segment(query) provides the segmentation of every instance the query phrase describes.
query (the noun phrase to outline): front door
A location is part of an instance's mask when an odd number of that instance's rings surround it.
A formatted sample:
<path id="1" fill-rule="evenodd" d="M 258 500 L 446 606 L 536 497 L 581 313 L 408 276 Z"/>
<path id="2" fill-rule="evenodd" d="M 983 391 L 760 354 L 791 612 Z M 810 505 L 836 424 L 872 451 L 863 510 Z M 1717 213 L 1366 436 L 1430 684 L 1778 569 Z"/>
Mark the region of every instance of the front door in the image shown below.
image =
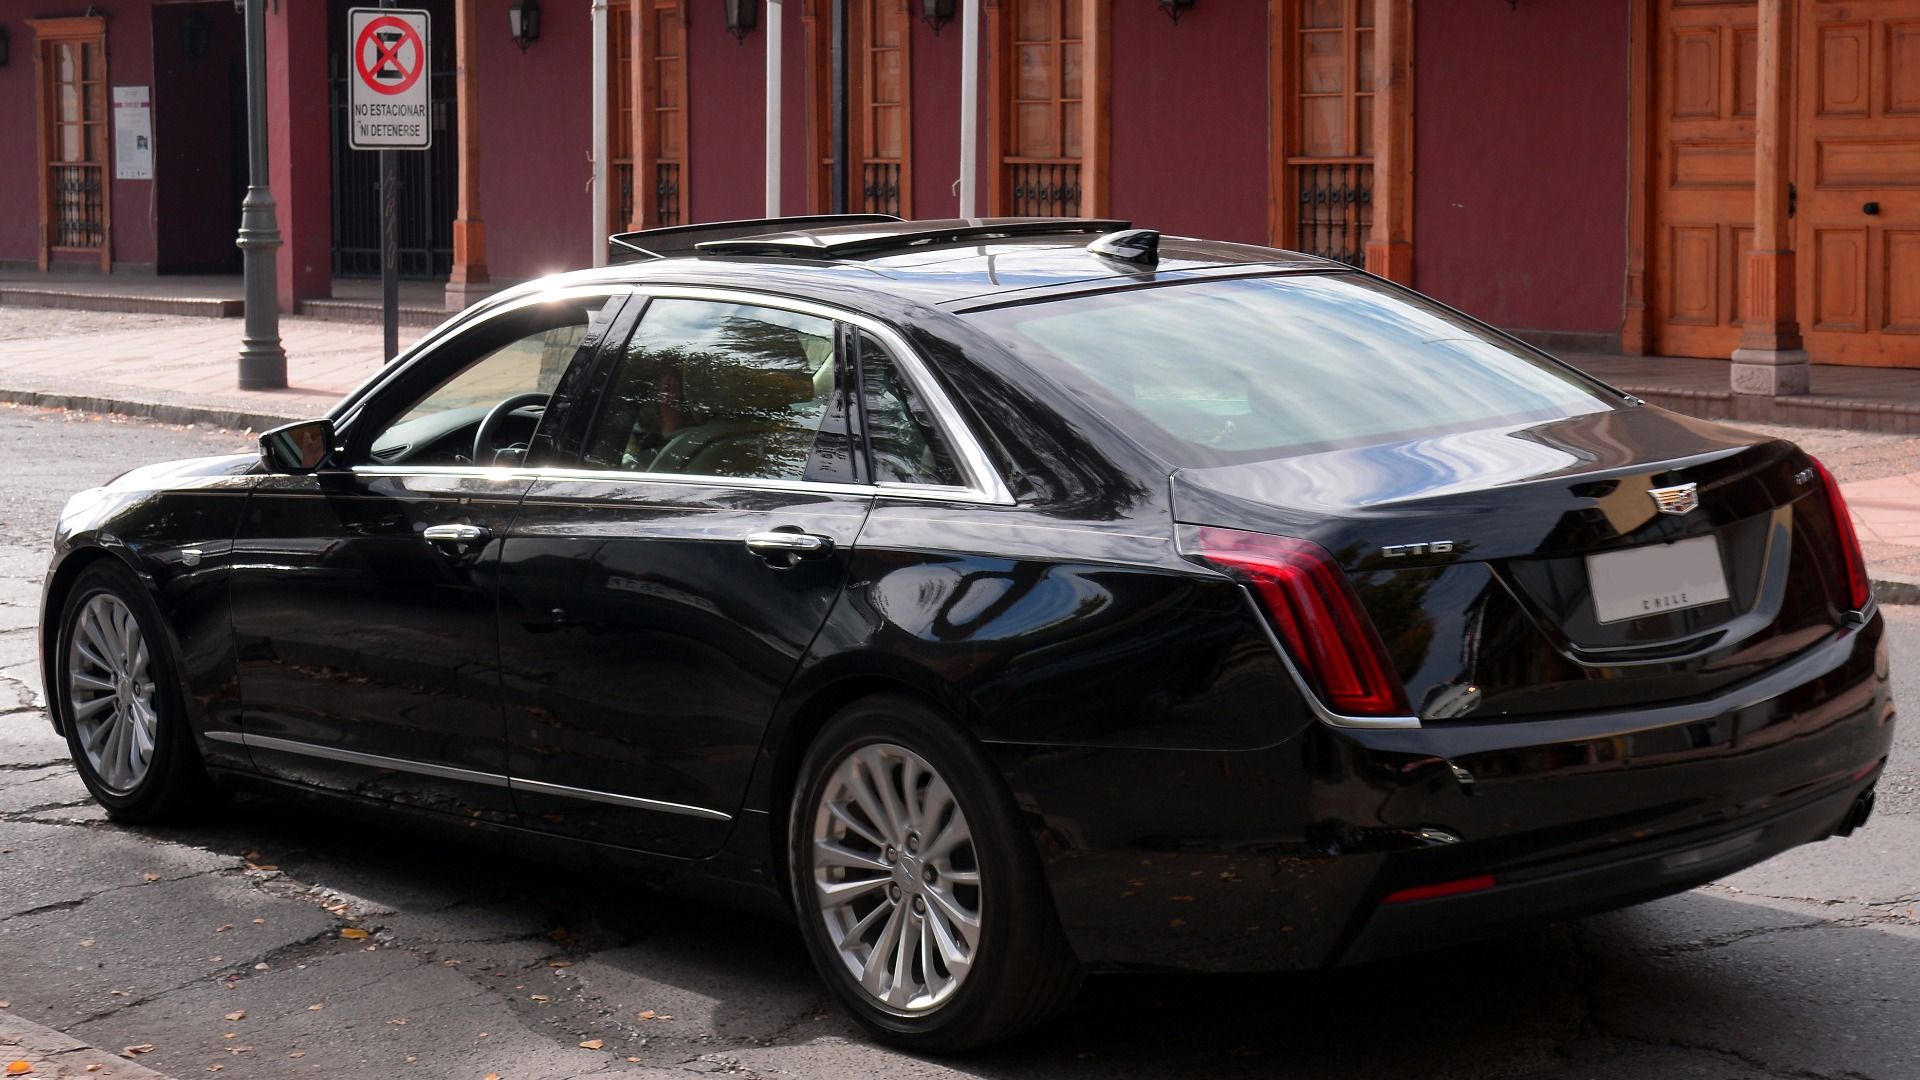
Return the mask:
<path id="1" fill-rule="evenodd" d="M 1920 0 L 1806 0 L 1800 22 L 1796 246 L 1800 319 L 1807 348 L 1816 362 L 1920 367 Z"/>
<path id="2" fill-rule="evenodd" d="M 839 327 L 834 320 L 783 305 L 662 297 L 652 300 L 596 395 L 603 403 L 571 472 L 546 472 L 528 493 L 504 550 L 500 574 L 501 658 L 513 792 L 528 824 L 567 835 L 680 856 L 710 855 L 725 841 L 741 803 L 763 732 L 789 677 L 835 602 L 872 495 L 850 484 Z"/>
<path id="3" fill-rule="evenodd" d="M 340 459 L 314 476 L 266 476 L 252 494 L 235 546 L 230 611 L 239 654 L 244 740 L 258 769 L 275 778 L 470 816 L 506 819 L 511 814 L 498 688 L 494 579 L 502 544 L 532 474 L 500 466 L 519 463 L 563 374 L 593 353 L 597 317 L 614 302 L 602 293 L 529 303 L 489 317 L 436 345 L 342 420 Z"/>

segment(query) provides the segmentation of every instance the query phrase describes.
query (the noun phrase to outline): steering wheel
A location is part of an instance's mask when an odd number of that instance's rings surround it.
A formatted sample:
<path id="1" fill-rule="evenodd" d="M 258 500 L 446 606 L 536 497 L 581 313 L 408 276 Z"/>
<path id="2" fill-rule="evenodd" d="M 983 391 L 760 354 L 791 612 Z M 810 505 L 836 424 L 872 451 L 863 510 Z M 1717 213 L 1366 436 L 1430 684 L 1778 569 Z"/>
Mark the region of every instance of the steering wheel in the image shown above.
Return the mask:
<path id="1" fill-rule="evenodd" d="M 495 433 L 507 416 L 519 409 L 538 404 L 543 405 L 550 400 L 551 394 L 544 392 L 529 392 L 514 395 L 504 399 L 490 409 L 480 423 L 476 433 L 472 461 L 477 465 L 489 465 L 498 453 L 492 444 Z"/>

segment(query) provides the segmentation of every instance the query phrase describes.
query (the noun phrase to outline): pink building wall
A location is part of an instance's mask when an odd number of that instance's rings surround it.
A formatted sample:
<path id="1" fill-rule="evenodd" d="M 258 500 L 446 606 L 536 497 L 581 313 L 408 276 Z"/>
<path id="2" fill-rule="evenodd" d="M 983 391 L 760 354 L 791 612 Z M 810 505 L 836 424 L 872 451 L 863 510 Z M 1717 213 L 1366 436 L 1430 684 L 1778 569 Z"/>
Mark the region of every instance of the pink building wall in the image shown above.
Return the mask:
<path id="1" fill-rule="evenodd" d="M 1415 36 L 1415 157 L 1414 250 L 1416 287 L 1480 318 L 1511 328 L 1617 334 L 1621 326 L 1624 283 L 1628 138 L 1628 0 L 1555 0 L 1509 5 L 1490 1 L 1417 5 Z"/>

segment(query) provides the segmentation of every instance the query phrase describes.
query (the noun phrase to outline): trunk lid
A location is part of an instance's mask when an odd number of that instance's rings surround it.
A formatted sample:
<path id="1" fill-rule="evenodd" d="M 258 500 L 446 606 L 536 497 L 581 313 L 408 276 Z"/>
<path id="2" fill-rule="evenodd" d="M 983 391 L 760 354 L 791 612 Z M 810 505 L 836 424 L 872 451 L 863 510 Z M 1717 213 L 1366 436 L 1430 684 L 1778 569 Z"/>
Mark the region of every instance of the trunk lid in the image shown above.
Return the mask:
<path id="1" fill-rule="evenodd" d="M 1415 711 L 1424 720 L 1493 719 L 1668 703 L 1710 695 L 1808 647 L 1841 625 L 1847 605 L 1844 569 L 1823 490 L 1809 457 L 1792 445 L 1640 405 L 1545 422 L 1389 442 L 1252 463 L 1174 472 L 1171 483 L 1175 521 L 1310 539 L 1330 552 L 1347 574 L 1381 637 Z M 1688 513 L 1662 513 L 1651 491 L 1693 484 L 1699 503 Z M 1725 598 L 1702 603 L 1700 564 L 1724 573 Z M 1666 580 L 1677 558 L 1696 565 L 1691 582 Z M 1600 604 L 1589 570 L 1599 555 Z"/>

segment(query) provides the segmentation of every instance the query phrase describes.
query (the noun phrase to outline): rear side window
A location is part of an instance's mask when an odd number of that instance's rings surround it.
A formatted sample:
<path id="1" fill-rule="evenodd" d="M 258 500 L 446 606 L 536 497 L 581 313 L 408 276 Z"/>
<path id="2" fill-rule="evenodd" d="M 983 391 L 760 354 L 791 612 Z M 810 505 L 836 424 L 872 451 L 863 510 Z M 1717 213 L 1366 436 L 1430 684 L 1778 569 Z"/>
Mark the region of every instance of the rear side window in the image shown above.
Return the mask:
<path id="1" fill-rule="evenodd" d="M 641 472 L 768 479 L 802 479 L 823 417 L 836 390 L 835 325 L 831 320 L 769 308 L 685 299 L 652 301 L 620 360 L 585 452 L 588 466 Z"/>
<path id="2" fill-rule="evenodd" d="M 1357 275 L 1333 274 L 1206 281 L 1080 297 L 974 313 L 1016 353 L 1088 401 L 1096 410 L 1176 465 L 1204 467 L 1602 411 L 1615 406 L 1603 390 L 1572 372 L 1511 345 L 1451 313 Z"/>
<path id="3" fill-rule="evenodd" d="M 864 413 L 874 478 L 879 482 L 958 486 L 964 483 L 946 444 L 923 401 L 899 369 L 896 361 L 873 337 L 863 332 L 858 337 Z"/>

